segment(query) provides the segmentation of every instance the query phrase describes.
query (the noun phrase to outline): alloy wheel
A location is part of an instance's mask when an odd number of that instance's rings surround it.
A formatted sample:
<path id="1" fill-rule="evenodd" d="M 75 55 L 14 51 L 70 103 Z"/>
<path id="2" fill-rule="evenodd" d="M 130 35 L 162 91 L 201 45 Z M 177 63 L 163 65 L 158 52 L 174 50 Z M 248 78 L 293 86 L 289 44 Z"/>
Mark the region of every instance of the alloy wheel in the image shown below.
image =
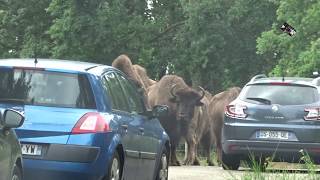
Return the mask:
<path id="1" fill-rule="evenodd" d="M 12 180 L 20 180 L 18 175 L 14 174 L 12 177 Z"/>
<path id="2" fill-rule="evenodd" d="M 119 160 L 116 158 L 114 158 L 112 162 L 111 168 L 110 175 L 111 180 L 120 180 L 120 169 Z"/>
<path id="3" fill-rule="evenodd" d="M 168 169 L 168 164 L 166 154 L 163 154 L 161 160 L 161 166 L 159 172 L 159 179 L 162 180 L 167 180 L 168 178 L 168 171 L 167 167 Z"/>

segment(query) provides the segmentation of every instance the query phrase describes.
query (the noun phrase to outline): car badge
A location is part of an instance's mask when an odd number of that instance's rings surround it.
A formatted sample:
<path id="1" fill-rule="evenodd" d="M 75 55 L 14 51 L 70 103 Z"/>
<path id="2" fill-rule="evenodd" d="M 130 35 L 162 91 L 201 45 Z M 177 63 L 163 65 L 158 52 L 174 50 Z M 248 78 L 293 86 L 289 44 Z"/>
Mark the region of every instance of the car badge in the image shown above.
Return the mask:
<path id="1" fill-rule="evenodd" d="M 273 104 L 272 109 L 273 112 L 277 112 L 279 109 L 280 108 L 276 105 L 274 105 Z"/>

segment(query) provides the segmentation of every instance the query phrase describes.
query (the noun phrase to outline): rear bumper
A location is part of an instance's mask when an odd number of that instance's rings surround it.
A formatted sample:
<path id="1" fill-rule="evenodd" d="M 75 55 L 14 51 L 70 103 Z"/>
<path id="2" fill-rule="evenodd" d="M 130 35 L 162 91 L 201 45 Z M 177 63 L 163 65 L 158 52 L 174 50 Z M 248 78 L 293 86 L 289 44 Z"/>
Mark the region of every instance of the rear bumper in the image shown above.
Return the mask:
<path id="1" fill-rule="evenodd" d="M 298 162 L 299 162 L 303 154 L 301 150 L 303 150 L 305 154 L 307 153 L 311 157 L 316 159 L 320 158 L 320 143 L 306 143 L 284 142 L 279 142 L 261 141 L 239 140 L 224 140 L 222 144 L 223 151 L 227 154 L 234 154 L 238 155 L 242 159 L 246 159 L 252 155 L 257 156 L 272 157 L 274 161 Z"/>
<path id="2" fill-rule="evenodd" d="M 226 120 L 228 121 L 224 123 L 222 134 L 222 148 L 225 154 L 230 154 L 239 155 L 240 159 L 246 159 L 253 155 L 258 156 L 271 157 L 274 161 L 295 162 L 299 162 L 302 156 L 307 154 L 318 163 L 320 159 L 320 142 L 306 141 L 301 141 L 300 136 L 304 135 L 303 139 L 309 136 L 310 137 L 316 136 L 319 132 L 319 127 L 305 126 L 296 126 L 281 124 L 270 124 L 248 123 L 246 122 L 242 123 L 238 123 L 230 122 L 230 118 Z M 261 140 L 256 137 L 255 132 L 262 129 L 262 130 L 267 129 L 268 130 L 287 131 L 292 133 L 291 137 L 287 140 Z"/>
<path id="3" fill-rule="evenodd" d="M 42 144 L 42 155 L 40 156 L 32 156 L 24 155 L 23 158 L 28 159 L 34 159 L 43 160 L 56 161 L 69 162 L 88 163 L 92 162 L 96 160 L 100 152 L 100 148 L 98 147 L 87 146 L 58 144 L 54 144 L 46 145 Z"/>
<path id="4" fill-rule="evenodd" d="M 97 172 L 96 168 L 100 169 L 98 166 L 90 163 L 63 162 L 55 161 L 40 160 L 32 159 L 24 159 L 24 164 L 25 170 L 24 179 L 27 180 L 71 180 L 75 179 L 80 180 L 99 180 L 103 178 L 103 174 L 98 172 Z"/>
<path id="5" fill-rule="evenodd" d="M 112 133 L 101 133 L 97 134 L 89 134 L 71 135 L 68 142 L 71 144 L 50 144 L 35 142 L 36 139 L 30 139 L 30 141 L 24 141 L 21 143 L 35 144 L 40 145 L 43 147 L 41 156 L 23 156 L 23 161 L 25 173 L 25 180 L 100 180 L 105 176 L 110 160 L 119 141 L 119 136 Z"/>

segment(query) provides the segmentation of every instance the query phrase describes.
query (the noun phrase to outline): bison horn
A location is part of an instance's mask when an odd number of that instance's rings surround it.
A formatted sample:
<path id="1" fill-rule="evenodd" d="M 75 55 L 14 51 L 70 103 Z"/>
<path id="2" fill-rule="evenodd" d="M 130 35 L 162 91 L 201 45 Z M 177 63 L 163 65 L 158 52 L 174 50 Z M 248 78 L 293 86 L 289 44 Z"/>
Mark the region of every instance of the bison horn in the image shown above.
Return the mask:
<path id="1" fill-rule="evenodd" d="M 176 87 L 176 84 L 172 85 L 172 86 L 170 90 L 171 95 L 175 98 L 176 98 L 175 92 L 174 91 Z"/>
<path id="2" fill-rule="evenodd" d="M 203 98 L 205 94 L 205 90 L 200 86 L 197 87 L 202 91 L 202 94 L 200 98 L 199 97 L 199 101 Z"/>

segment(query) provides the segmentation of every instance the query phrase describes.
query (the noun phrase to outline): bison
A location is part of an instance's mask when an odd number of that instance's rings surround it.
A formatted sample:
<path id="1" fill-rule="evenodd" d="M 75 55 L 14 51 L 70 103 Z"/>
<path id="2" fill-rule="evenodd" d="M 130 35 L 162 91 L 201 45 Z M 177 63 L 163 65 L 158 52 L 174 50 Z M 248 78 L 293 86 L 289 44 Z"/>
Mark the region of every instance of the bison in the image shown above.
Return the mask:
<path id="1" fill-rule="evenodd" d="M 146 69 L 139 65 L 135 64 L 134 66 L 133 64 L 133 67 L 136 72 L 139 76 L 143 83 L 145 88 L 148 89 L 148 87 L 149 87 L 157 82 L 149 78 L 149 75 L 148 77 Z"/>
<path id="2" fill-rule="evenodd" d="M 143 94 L 144 98 L 144 103 L 148 110 L 150 106 L 149 106 L 147 98 L 147 89 L 144 84 L 142 80 L 139 75 L 134 68 L 132 63 L 130 59 L 127 55 L 120 55 L 113 61 L 112 66 L 120 70 L 128 76 L 128 80 L 129 79 L 136 84 L 136 85 L 139 89 L 139 91 Z"/>
<path id="3" fill-rule="evenodd" d="M 187 147 L 186 150 L 186 154 L 184 164 L 187 165 L 200 165 L 199 161 L 197 157 L 197 146 L 200 144 L 201 140 L 206 142 L 204 146 L 208 164 L 213 166 L 213 162 L 211 160 L 210 155 L 211 147 L 213 143 L 214 138 L 212 130 L 212 122 L 210 121 L 209 114 L 209 106 L 210 100 L 212 96 L 209 92 L 205 91 L 205 95 L 201 101 L 204 105 L 202 106 L 196 107 L 195 110 L 194 115 L 189 125 L 187 134 L 184 135 L 186 142 Z"/>
<path id="4" fill-rule="evenodd" d="M 209 106 L 209 115 L 211 119 L 213 127 L 214 139 L 216 146 L 218 161 L 222 162 L 221 161 L 222 153 L 221 136 L 223 124 L 225 107 L 231 102 L 238 97 L 239 94 L 241 90 L 239 87 L 232 87 L 225 91 L 215 95 L 211 100 Z"/>
<path id="5" fill-rule="evenodd" d="M 176 147 L 180 140 L 181 134 L 185 134 L 194 113 L 195 106 L 200 106 L 204 104 L 200 100 L 204 97 L 204 92 L 201 94 L 196 91 L 188 86 L 181 77 L 174 75 L 165 75 L 155 84 L 149 87 L 148 96 L 149 103 L 151 107 L 158 105 L 166 105 L 169 107 L 169 111 L 168 116 L 164 118 L 160 118 L 160 122 L 168 134 L 170 138 L 171 148 L 171 154 L 170 165 L 181 165 L 177 159 L 176 154 Z"/>

